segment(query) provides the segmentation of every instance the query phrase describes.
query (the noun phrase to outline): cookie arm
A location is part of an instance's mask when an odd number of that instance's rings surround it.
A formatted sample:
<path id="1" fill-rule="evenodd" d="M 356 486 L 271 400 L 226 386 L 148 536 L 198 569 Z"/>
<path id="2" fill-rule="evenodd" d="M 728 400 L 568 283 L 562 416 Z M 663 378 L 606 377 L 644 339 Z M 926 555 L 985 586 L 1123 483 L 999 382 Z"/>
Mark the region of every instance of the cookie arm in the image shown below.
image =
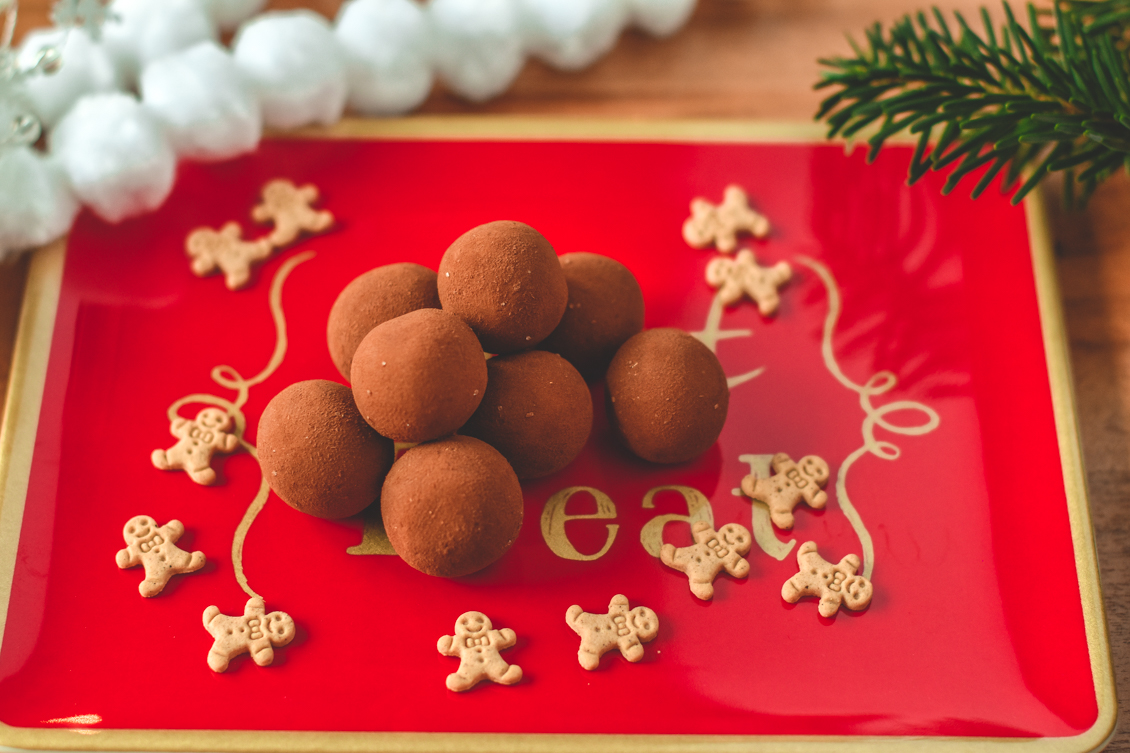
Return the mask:
<path id="1" fill-rule="evenodd" d="M 459 654 L 458 650 L 453 650 L 454 636 L 444 635 L 438 640 L 437 647 L 440 654 L 447 656 L 458 656 Z"/>
<path id="2" fill-rule="evenodd" d="M 229 453 L 238 448 L 240 442 L 239 437 L 234 434 L 224 434 L 223 447 L 224 451 Z"/>
<path id="3" fill-rule="evenodd" d="M 174 543 L 184 534 L 184 524 L 175 519 L 170 521 L 159 529 L 170 543 Z"/>
<path id="4" fill-rule="evenodd" d="M 515 631 L 509 628 L 505 628 L 500 630 L 491 630 L 492 643 L 495 643 L 498 649 L 504 649 L 514 646 L 516 642 L 516 635 Z"/>
<path id="5" fill-rule="evenodd" d="M 577 605 L 573 605 L 566 611 L 566 623 L 579 635 L 581 634 L 581 630 L 578 624 L 579 617 L 583 614 L 583 610 L 581 606 Z"/>
<path id="6" fill-rule="evenodd" d="M 119 568 L 126 569 L 141 564 L 140 556 L 129 547 L 117 551 L 116 556 L 116 563 Z"/>
<path id="7" fill-rule="evenodd" d="M 192 423 L 191 421 L 182 417 L 175 417 L 170 425 L 170 431 L 171 435 L 179 439 L 184 439 L 187 435 L 186 426 Z"/>

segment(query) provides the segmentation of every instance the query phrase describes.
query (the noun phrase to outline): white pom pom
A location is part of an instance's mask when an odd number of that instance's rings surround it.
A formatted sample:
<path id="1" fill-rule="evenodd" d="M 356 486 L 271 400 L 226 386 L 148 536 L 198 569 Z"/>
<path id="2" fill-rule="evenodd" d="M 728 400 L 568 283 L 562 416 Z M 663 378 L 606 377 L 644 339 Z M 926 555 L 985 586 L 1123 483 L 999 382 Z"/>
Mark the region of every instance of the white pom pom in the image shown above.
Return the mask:
<path id="1" fill-rule="evenodd" d="M 114 222 L 155 209 L 165 200 L 171 190 L 175 175 L 175 155 L 157 119 L 130 95 L 119 93 L 86 95 L 77 101 L 50 135 L 51 151 L 57 156 L 68 176 L 79 199 L 107 221 Z"/>
<path id="2" fill-rule="evenodd" d="M 411 0 L 351 0 L 342 7 L 337 18 L 335 33 L 348 58 L 349 106 L 358 112 L 372 115 L 401 113 L 414 109 L 425 100 L 433 84 L 432 61 L 432 29 L 427 17 L 419 5 Z"/>
<path id="3" fill-rule="evenodd" d="M 110 7 L 116 19 L 107 22 L 103 27 L 104 44 L 114 61 L 123 84 L 128 87 L 133 87 L 142 68 L 157 58 L 180 50 L 202 41 L 218 39 L 216 29 L 201 0 L 114 0 Z"/>
<path id="4" fill-rule="evenodd" d="M 207 41 L 152 62 L 142 73 L 140 85 L 143 104 L 163 122 L 169 140 L 178 156 L 204 160 L 222 160 L 254 149 L 260 138 L 262 127 L 259 104 L 230 55 L 213 42 Z"/>
<path id="5" fill-rule="evenodd" d="M 54 73 L 28 77 L 24 82 L 23 90 L 31 107 L 45 128 L 51 128 L 78 98 L 86 94 L 115 90 L 118 85 L 116 70 L 110 56 L 102 46 L 91 39 L 85 30 L 78 28 L 67 31 L 57 28 L 32 30 L 25 38 L 19 50 L 18 61 L 21 66 L 31 66 L 44 48 L 63 44 L 61 67 Z"/>
<path id="6" fill-rule="evenodd" d="M 591 64 L 614 47 L 627 19 L 627 8 L 623 0 L 520 0 L 527 47 L 535 55 L 556 68 L 567 70 L 578 70 Z"/>
<path id="7" fill-rule="evenodd" d="M 260 101 L 264 123 L 269 127 L 292 128 L 313 123 L 332 124 L 340 118 L 347 97 L 347 86 L 345 54 L 326 19 L 310 11 L 298 10 L 286 12 L 269 12 L 255 18 L 240 29 L 234 44 L 234 60 L 250 82 Z"/>
<path id="8" fill-rule="evenodd" d="M 666 37 L 674 33 L 684 25 L 695 8 L 696 0 L 626 0 L 629 10 L 631 24 L 657 37 Z"/>
<path id="9" fill-rule="evenodd" d="M 436 32 L 436 59 L 439 72 L 446 84 L 456 93 L 473 101 L 484 101 L 505 91 L 520 71 L 524 62 L 524 45 L 521 37 L 520 14 L 515 0 L 433 0 L 427 8 Z"/>
<path id="10" fill-rule="evenodd" d="M 62 235 L 68 231 L 79 208 L 66 176 L 57 161 L 25 146 L 0 151 L 0 260 L 14 253 L 42 245 Z"/>
<path id="11" fill-rule="evenodd" d="M 266 0 L 204 0 L 205 6 L 212 20 L 221 31 L 228 32 L 235 31 L 239 25 L 260 11 L 266 4 Z"/>

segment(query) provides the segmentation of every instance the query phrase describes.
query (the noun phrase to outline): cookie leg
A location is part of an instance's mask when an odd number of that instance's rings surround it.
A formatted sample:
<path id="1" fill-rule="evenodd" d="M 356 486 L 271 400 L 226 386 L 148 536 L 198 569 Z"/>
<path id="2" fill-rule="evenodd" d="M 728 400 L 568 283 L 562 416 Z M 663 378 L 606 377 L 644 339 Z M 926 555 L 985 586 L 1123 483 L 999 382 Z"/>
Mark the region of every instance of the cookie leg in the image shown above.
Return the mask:
<path id="1" fill-rule="evenodd" d="M 591 670 L 596 669 L 599 665 L 600 656 L 597 654 L 581 648 L 578 653 L 579 664 L 586 670 Z"/>
<path id="2" fill-rule="evenodd" d="M 218 673 L 222 673 L 228 668 L 230 661 L 228 656 L 218 651 L 213 647 L 208 654 L 207 661 L 209 667 L 214 671 Z"/>
<path id="3" fill-rule="evenodd" d="M 195 551 L 191 553 L 191 557 L 186 572 L 193 572 L 203 567 L 206 561 L 205 555 L 200 551 Z"/>
<path id="4" fill-rule="evenodd" d="M 157 577 L 152 577 L 142 581 L 139 585 L 139 591 L 143 597 L 149 598 L 157 595 L 162 591 L 167 582 L 167 578 Z"/>
<path id="5" fill-rule="evenodd" d="M 469 689 L 476 684 L 477 679 L 464 675 L 460 672 L 448 674 L 446 681 L 446 687 L 455 692 L 461 692 Z"/>
<path id="6" fill-rule="evenodd" d="M 268 645 L 257 649 L 252 649 L 251 654 L 254 661 L 258 666 L 269 666 L 273 661 L 274 654 L 272 645 Z"/>
<path id="7" fill-rule="evenodd" d="M 188 470 L 186 471 L 192 480 L 201 485 L 210 485 L 215 482 L 216 476 L 215 472 L 211 467 L 207 467 L 197 470 Z"/>
<path id="8" fill-rule="evenodd" d="M 776 509 L 770 508 L 770 515 L 772 523 L 778 528 L 784 530 L 791 530 L 794 524 L 795 520 L 793 513 L 789 510 Z"/>
<path id="9" fill-rule="evenodd" d="M 695 596 L 703 600 L 711 600 L 714 594 L 714 588 L 712 582 L 699 582 L 692 580 L 690 582 L 690 589 Z"/>
<path id="10" fill-rule="evenodd" d="M 519 665 L 508 665 L 506 670 L 496 681 L 501 684 L 506 685 L 511 685 L 520 681 L 524 675 Z"/>

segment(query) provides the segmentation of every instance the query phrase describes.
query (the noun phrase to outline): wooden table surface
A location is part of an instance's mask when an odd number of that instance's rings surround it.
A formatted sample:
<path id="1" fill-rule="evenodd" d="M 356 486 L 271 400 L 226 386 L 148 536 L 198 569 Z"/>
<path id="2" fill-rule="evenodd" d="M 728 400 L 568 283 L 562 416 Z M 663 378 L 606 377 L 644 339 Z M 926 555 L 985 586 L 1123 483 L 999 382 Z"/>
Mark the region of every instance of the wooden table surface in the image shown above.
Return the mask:
<path id="1" fill-rule="evenodd" d="M 531 60 L 508 93 L 484 105 L 472 106 L 437 88 L 421 109 L 422 113 L 494 113 L 655 118 L 697 117 L 810 120 L 820 96 L 810 88 L 818 77 L 817 57 L 849 52 L 844 33 L 860 36 L 863 28 L 874 21 L 886 22 L 929 5 L 925 0 L 702 0 L 687 26 L 670 39 L 657 40 L 635 31 L 626 33 L 612 52 L 585 72 L 562 74 Z M 1116 679 L 1125 697 L 1130 698 L 1130 477 L 1130 180 L 1122 173 L 1102 186 L 1084 213 L 1063 213 L 1053 197 L 1049 201 L 1070 346 Z M 0 388 L 5 387 L 27 261 L 0 266 Z M 30 28 L 46 25 L 50 0 L 23 0 L 17 36 Z M 271 7 L 313 7 L 332 19 L 341 0 L 272 0 Z M 1129 722 L 1116 735 L 1107 750 L 1130 751 Z M 939 2 L 941 9 L 959 9 L 972 19 L 978 6 L 972 2 Z"/>

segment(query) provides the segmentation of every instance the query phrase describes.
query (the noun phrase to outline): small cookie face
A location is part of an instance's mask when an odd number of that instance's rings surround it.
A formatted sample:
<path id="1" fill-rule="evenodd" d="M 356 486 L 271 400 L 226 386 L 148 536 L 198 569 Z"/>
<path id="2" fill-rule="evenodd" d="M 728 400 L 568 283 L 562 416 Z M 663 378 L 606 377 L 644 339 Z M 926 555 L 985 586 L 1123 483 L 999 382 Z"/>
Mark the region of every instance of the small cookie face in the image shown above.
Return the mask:
<path id="1" fill-rule="evenodd" d="M 201 410 L 193 420 L 177 417 L 171 422 L 170 433 L 179 440 L 174 446 L 165 450 L 155 449 L 150 456 L 155 468 L 163 470 L 183 470 L 195 482 L 204 485 L 211 485 L 216 479 L 215 471 L 210 467 L 214 453 L 229 454 L 240 447 L 240 438 L 229 431 L 232 427 L 232 417 L 220 408 L 210 407 Z"/>
<path id="2" fill-rule="evenodd" d="M 210 606 L 203 612 L 203 624 L 215 640 L 207 657 L 208 666 L 216 672 L 224 672 L 229 667 L 231 659 L 243 653 L 250 653 L 254 662 L 261 667 L 272 663 L 274 656 L 274 648 L 288 645 L 296 635 L 296 628 L 293 620 L 287 613 L 276 611 L 267 613 L 263 599 L 255 595 L 246 602 L 244 615 L 236 617 L 222 614 L 217 606 Z"/>
<path id="3" fill-rule="evenodd" d="M 705 276 L 707 283 L 717 290 L 717 296 L 723 305 L 732 305 L 746 296 L 757 304 L 759 312 L 764 316 L 771 316 L 776 313 L 780 302 L 778 289 L 791 279 L 791 267 L 785 262 L 779 262 L 771 267 L 761 267 L 750 250 L 742 249 L 735 258 L 717 257 L 707 265 Z"/>
<path id="4" fill-rule="evenodd" d="M 714 594 L 713 580 L 724 570 L 735 577 L 744 578 L 748 576 L 750 566 L 743 556 L 751 550 L 752 537 L 747 528 L 735 523 L 727 524 L 717 532 L 705 521 L 698 521 L 691 528 L 696 543 L 688 547 L 676 548 L 670 544 L 664 544 L 660 551 L 660 559 L 666 565 L 688 575 L 691 592 L 700 599 L 711 600 Z"/>
<path id="5" fill-rule="evenodd" d="M 822 458 L 814 455 L 804 456 L 798 464 L 785 453 L 779 453 L 772 458 L 771 466 L 775 474 L 764 480 L 753 474 L 748 475 L 741 481 L 741 491 L 748 497 L 768 505 L 772 522 L 779 528 L 787 530 L 792 528 L 795 521 L 793 510 L 802 500 L 815 509 L 821 509 L 826 505 L 828 497 L 822 489 L 830 479 L 830 468 Z"/>
<path id="6" fill-rule="evenodd" d="M 572 605 L 566 612 L 566 623 L 582 638 L 577 660 L 584 669 L 591 670 L 598 668 L 600 656 L 617 647 L 624 658 L 631 662 L 638 662 L 644 655 L 643 643 L 649 642 L 656 637 L 659 627 L 659 621 L 655 611 L 641 605 L 629 610 L 629 602 L 626 596 L 618 594 L 611 599 L 607 614 L 595 614 L 584 612 L 579 605 Z"/>
<path id="7" fill-rule="evenodd" d="M 848 554 L 837 564 L 829 563 L 818 554 L 815 542 L 810 541 L 802 544 L 798 551 L 799 572 L 786 581 L 782 589 L 782 596 L 788 603 L 795 603 L 804 596 L 814 596 L 820 599 L 818 608 L 819 614 L 827 618 L 834 616 L 842 605 L 854 611 L 862 610 L 869 606 L 873 595 L 873 588 L 870 581 L 857 573 L 861 560 L 854 554 Z"/>
<path id="8" fill-rule="evenodd" d="M 173 575 L 194 572 L 205 565 L 205 556 L 201 551 L 186 552 L 174 544 L 183 535 L 184 527 L 178 520 L 173 520 L 164 526 L 158 526 L 153 518 L 141 514 L 130 519 L 123 528 L 123 538 L 127 546 L 116 553 L 116 562 L 119 568 L 126 569 L 140 565 L 144 566 L 146 577 L 139 586 L 140 595 L 149 598 L 160 593 Z"/>
<path id="9" fill-rule="evenodd" d="M 747 194 L 739 186 L 731 185 L 725 188 L 723 202 L 717 206 L 702 197 L 691 201 L 691 216 L 684 222 L 683 233 L 685 241 L 694 248 L 705 248 L 713 244 L 720 251 L 726 253 L 731 252 L 737 247 L 737 235 L 742 232 L 747 232 L 758 238 L 764 238 L 770 232 L 770 225 L 766 218 L 749 207 Z"/>
<path id="10" fill-rule="evenodd" d="M 522 669 L 516 665 L 512 665 L 503 660 L 499 651 L 514 646 L 517 635 L 510 629 L 494 630 L 491 620 L 483 613 L 476 611 L 463 613 L 456 621 L 453 635 L 442 636 L 437 643 L 437 649 L 441 654 L 460 658 L 460 668 L 446 678 L 446 685 L 451 691 L 462 692 L 470 689 L 484 679 L 505 685 L 510 685 L 522 680 Z"/>

